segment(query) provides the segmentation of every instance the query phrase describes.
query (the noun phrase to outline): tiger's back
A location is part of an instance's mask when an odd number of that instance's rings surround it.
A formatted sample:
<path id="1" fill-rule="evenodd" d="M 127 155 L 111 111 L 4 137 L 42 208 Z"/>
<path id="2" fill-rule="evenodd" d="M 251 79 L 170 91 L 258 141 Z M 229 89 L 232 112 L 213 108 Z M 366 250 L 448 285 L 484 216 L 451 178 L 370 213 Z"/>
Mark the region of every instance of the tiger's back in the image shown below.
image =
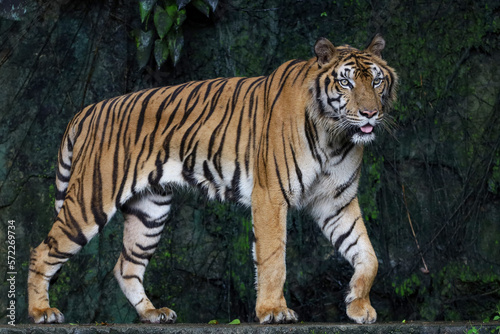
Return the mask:
<path id="1" fill-rule="evenodd" d="M 129 301 L 136 309 L 142 321 L 155 323 L 176 321 L 176 313 L 168 308 L 155 308 L 144 293 L 143 280 L 145 269 L 158 243 L 169 212 L 173 194 L 171 184 L 197 186 L 211 198 L 236 201 L 251 206 L 255 236 L 254 253 L 257 275 L 257 316 L 261 322 L 289 322 L 298 320 L 296 313 L 287 308 L 282 292 L 285 276 L 286 210 L 292 207 L 308 207 L 325 234 L 356 269 L 348 299 L 348 316 L 359 322 L 373 322 L 376 316 L 367 296 L 376 272 L 376 260 L 359 212 L 356 194 L 363 143 L 374 139 L 372 129 L 383 116 L 384 99 L 390 102 L 394 99 L 393 83 L 397 78 L 381 59 L 374 40 L 369 48 L 373 54 L 345 47 L 337 48 L 321 39 L 316 46 L 317 59 L 288 61 L 267 77 L 245 78 L 222 78 L 192 82 L 176 86 L 150 89 L 114 98 L 89 106 L 76 115 L 68 126 L 61 145 L 56 182 L 56 221 L 45 241 L 32 252 L 28 290 L 30 317 L 36 322 L 63 322 L 64 318 L 59 310 L 48 306 L 48 281 L 64 263 L 102 229 L 117 210 L 121 210 L 125 216 L 124 246 L 114 270 L 118 282 Z M 360 79 L 344 66 L 359 66 L 349 60 L 349 56 L 367 61 Z M 351 95 L 338 93 L 340 80 L 352 80 Z M 345 134 L 336 128 L 347 128 L 341 122 L 355 117 L 361 118 Z M 366 79 L 386 81 L 392 85 L 365 84 Z M 364 105 L 353 113 L 346 108 L 361 101 Z M 370 107 L 370 118 L 364 113 Z"/>
<path id="2" fill-rule="evenodd" d="M 255 156 L 263 131 L 269 130 L 262 126 L 270 115 L 263 114 L 265 104 L 277 97 L 268 91 L 272 88 L 265 85 L 269 77 L 251 78 L 220 78 L 211 80 L 190 82 L 183 85 L 150 89 L 107 100 L 88 107 L 74 117 L 70 125 L 72 130 L 66 133 L 73 143 L 72 176 L 78 173 L 82 183 L 93 182 L 93 192 L 97 187 L 103 190 L 103 201 L 118 208 L 132 196 L 150 187 L 173 183 L 200 187 L 210 198 L 222 200 L 230 199 L 250 206 Z M 289 71 L 295 70 L 293 66 L 303 66 L 306 62 L 293 62 Z M 64 158 L 68 153 L 63 150 L 60 154 Z M 275 75 L 284 75 L 278 71 Z M 77 198 L 84 200 L 85 196 Z M 267 94 L 262 93 L 267 89 Z"/>

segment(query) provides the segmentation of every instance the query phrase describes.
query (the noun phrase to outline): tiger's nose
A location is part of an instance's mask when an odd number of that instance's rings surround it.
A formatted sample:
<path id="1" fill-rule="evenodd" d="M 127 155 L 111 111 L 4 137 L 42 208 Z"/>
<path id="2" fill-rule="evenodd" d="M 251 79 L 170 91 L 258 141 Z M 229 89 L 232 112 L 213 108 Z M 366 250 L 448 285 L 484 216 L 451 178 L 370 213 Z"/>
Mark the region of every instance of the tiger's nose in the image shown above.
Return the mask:
<path id="1" fill-rule="evenodd" d="M 379 112 L 376 109 L 371 111 L 369 110 L 361 110 L 359 111 L 361 115 L 366 117 L 368 118 L 372 118 L 374 116 Z"/>

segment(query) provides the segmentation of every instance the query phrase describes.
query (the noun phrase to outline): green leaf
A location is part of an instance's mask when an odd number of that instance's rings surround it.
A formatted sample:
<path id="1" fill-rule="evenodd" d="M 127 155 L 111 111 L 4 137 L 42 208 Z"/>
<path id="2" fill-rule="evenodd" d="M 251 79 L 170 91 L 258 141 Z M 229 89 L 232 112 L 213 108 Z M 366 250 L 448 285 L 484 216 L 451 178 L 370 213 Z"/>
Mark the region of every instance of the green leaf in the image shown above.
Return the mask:
<path id="1" fill-rule="evenodd" d="M 172 18 L 170 17 L 164 9 L 158 6 L 157 6 L 155 10 L 154 19 L 154 23 L 158 34 L 161 39 L 163 39 L 165 35 L 166 35 L 173 24 L 174 22 Z"/>
<path id="2" fill-rule="evenodd" d="M 204 1 L 200 0 L 195 0 L 191 2 L 194 6 L 195 7 L 207 17 L 209 17 L 210 9 L 210 8 Z"/>
<path id="3" fill-rule="evenodd" d="M 180 9 L 184 8 L 187 4 L 191 2 L 191 0 L 177 0 L 176 3 L 177 3 L 178 9 Z"/>
<path id="4" fill-rule="evenodd" d="M 218 4 L 218 0 L 204 0 L 205 2 L 206 3 L 211 7 L 212 11 L 213 12 L 214 12 Z"/>
<path id="5" fill-rule="evenodd" d="M 144 22 L 149 15 L 154 6 L 157 1 L 158 0 L 140 0 L 139 3 L 140 9 L 141 23 L 145 23 Z"/>
<path id="6" fill-rule="evenodd" d="M 146 66 L 150 58 L 152 48 L 153 44 L 153 31 L 145 32 L 141 30 L 135 30 L 133 33 L 136 41 L 137 53 L 137 58 L 139 66 L 141 69 Z"/>
<path id="7" fill-rule="evenodd" d="M 218 324 L 218 321 L 216 320 L 211 320 L 207 323 L 210 325 L 214 325 Z"/>
<path id="8" fill-rule="evenodd" d="M 155 41 L 154 48 L 154 55 L 158 68 L 159 69 L 167 60 L 169 55 L 169 51 L 168 42 L 165 40 L 158 39 Z"/>
<path id="9" fill-rule="evenodd" d="M 182 9 L 178 11 L 177 21 L 176 23 L 179 28 L 185 20 L 186 18 L 186 13 L 185 9 Z"/>
<path id="10" fill-rule="evenodd" d="M 172 5 L 168 5 L 166 8 L 166 10 L 169 16 L 173 19 L 175 19 L 177 17 L 178 13 L 177 5 L 173 4 Z"/>
<path id="11" fill-rule="evenodd" d="M 235 319 L 228 324 L 233 325 L 237 325 L 241 324 L 240 320 L 239 319 Z"/>
<path id="12" fill-rule="evenodd" d="M 183 34 L 181 29 L 175 32 L 175 33 L 171 31 L 168 36 L 168 44 L 170 56 L 173 62 L 173 63 L 175 67 L 180 58 L 181 53 L 184 42 Z"/>

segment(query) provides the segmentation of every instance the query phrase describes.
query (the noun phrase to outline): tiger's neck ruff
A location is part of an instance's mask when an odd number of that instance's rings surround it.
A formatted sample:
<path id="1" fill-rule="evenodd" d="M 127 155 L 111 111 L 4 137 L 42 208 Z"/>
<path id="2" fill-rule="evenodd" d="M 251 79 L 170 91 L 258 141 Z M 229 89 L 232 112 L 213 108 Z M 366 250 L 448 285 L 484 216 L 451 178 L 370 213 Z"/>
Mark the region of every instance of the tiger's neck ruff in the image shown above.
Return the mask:
<path id="1" fill-rule="evenodd" d="M 56 184 L 56 220 L 47 238 L 32 252 L 28 282 L 29 314 L 35 323 L 63 322 L 64 318 L 60 311 L 49 306 L 48 292 L 49 282 L 62 265 L 104 227 L 117 210 L 122 210 L 125 218 L 123 249 L 114 270 L 119 285 L 144 322 L 167 323 L 176 321 L 176 313 L 168 308 L 155 308 L 144 292 L 143 278 L 146 267 L 158 244 L 170 210 L 174 184 L 189 185 L 199 188 L 211 198 L 236 201 L 251 206 L 255 239 L 253 247 L 257 290 L 256 315 L 261 323 L 297 322 L 297 314 L 287 307 L 282 291 L 286 275 L 285 258 L 287 210 L 292 207 L 306 207 L 325 235 L 355 269 L 346 299 L 348 317 L 359 323 L 373 323 L 377 314 L 370 304 L 369 294 L 378 266 L 374 251 L 368 238 L 356 196 L 364 145 L 373 141 L 377 132 L 391 124 L 386 113 L 395 97 L 397 76 L 380 56 L 386 42 L 377 35 L 368 48 L 362 51 L 347 46 L 335 47 L 325 39 L 318 40 L 315 46 L 316 57 L 307 61 L 288 61 L 267 77 L 247 78 L 221 78 L 141 91 L 107 100 L 87 107 L 75 116 L 68 126 L 60 148 Z"/>

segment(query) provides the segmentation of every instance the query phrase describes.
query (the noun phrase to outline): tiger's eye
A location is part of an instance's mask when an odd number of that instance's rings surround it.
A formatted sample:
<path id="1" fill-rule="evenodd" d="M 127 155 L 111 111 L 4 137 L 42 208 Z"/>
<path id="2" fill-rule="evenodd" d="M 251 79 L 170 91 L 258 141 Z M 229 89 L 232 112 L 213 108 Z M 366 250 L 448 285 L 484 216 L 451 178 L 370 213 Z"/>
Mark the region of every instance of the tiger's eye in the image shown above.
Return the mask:
<path id="1" fill-rule="evenodd" d="M 345 79 L 341 79 L 343 80 L 340 80 L 340 84 L 345 87 L 349 87 L 350 85 L 349 80 Z"/>
<path id="2" fill-rule="evenodd" d="M 373 86 L 376 87 L 381 84 L 382 80 L 381 78 L 377 78 L 373 80 Z"/>

